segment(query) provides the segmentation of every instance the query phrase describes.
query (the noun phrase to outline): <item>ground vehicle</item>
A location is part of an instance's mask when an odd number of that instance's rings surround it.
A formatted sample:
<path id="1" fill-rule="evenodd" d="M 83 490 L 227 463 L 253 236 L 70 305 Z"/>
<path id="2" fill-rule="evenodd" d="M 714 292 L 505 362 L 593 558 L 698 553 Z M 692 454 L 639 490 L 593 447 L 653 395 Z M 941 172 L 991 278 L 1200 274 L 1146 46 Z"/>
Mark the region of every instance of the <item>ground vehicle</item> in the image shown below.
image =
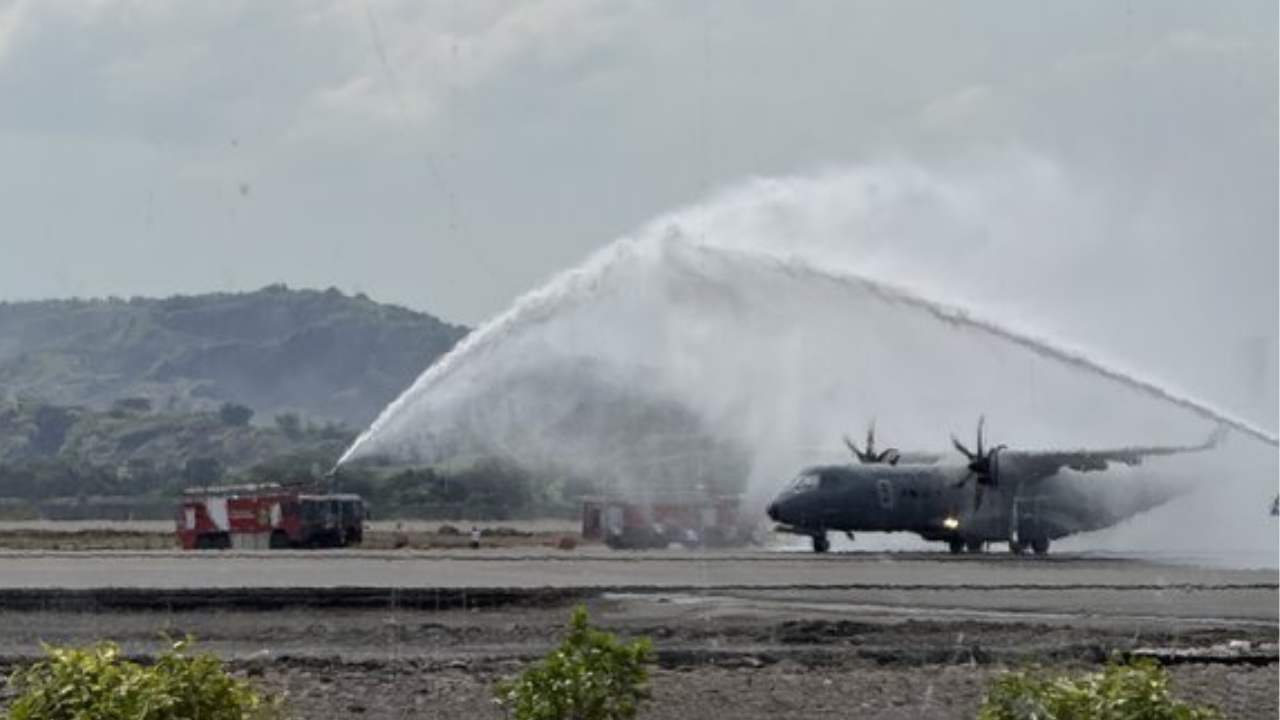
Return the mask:
<path id="1" fill-rule="evenodd" d="M 756 541 L 756 523 L 744 521 L 739 496 L 716 496 L 698 492 L 668 492 L 636 497 L 618 496 L 588 498 L 583 501 L 583 539 L 590 541 L 602 541 L 611 548 L 664 548 L 674 543 L 690 546 L 725 547 L 742 546 Z"/>
<path id="2" fill-rule="evenodd" d="M 190 489 L 184 492 L 176 517 L 177 539 L 183 549 L 253 549 L 307 547 L 342 547 L 361 544 L 366 513 L 363 501 L 358 495 L 308 492 L 275 484 L 257 484 Z"/>

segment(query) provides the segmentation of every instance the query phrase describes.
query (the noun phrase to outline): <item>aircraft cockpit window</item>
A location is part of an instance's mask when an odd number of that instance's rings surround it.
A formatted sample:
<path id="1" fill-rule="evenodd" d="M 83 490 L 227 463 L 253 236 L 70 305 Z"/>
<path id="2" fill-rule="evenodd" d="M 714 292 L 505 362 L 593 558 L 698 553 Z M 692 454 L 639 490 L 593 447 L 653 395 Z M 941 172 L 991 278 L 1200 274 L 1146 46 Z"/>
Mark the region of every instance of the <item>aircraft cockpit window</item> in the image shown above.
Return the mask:
<path id="1" fill-rule="evenodd" d="M 811 490 L 816 488 L 819 483 L 819 478 L 817 475 L 805 473 L 798 476 L 792 483 L 790 488 L 791 492 L 797 493 Z"/>

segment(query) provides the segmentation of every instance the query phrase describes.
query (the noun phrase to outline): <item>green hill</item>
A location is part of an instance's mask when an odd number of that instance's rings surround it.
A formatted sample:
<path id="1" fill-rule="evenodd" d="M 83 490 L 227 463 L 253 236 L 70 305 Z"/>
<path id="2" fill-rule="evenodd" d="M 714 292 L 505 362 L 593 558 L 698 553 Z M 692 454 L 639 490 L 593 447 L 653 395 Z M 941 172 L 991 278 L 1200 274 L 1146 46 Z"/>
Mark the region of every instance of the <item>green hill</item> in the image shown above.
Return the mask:
<path id="1" fill-rule="evenodd" d="M 277 415 L 274 422 L 254 423 L 253 413 L 246 405 L 226 404 L 217 411 L 169 413 L 153 411 L 143 400 L 129 399 L 106 411 L 21 402 L 13 404 L 0 403 L 0 498 L 30 502 L 69 496 L 114 496 L 172 498 L 184 487 L 244 477 L 251 480 L 289 480 L 318 474 L 330 468 L 346 445 L 354 439 L 355 431 L 338 423 L 312 424 L 292 414 Z"/>
<path id="2" fill-rule="evenodd" d="M 354 440 L 357 430 L 339 423 L 312 423 L 288 412 L 261 423 L 247 406 L 227 403 L 215 411 L 169 412 L 153 410 L 145 400 L 130 397 L 106 411 L 23 402 L 0 404 L 0 519 L 162 519 L 171 517 L 182 489 L 205 485 L 270 482 L 305 483 L 363 495 L 378 517 L 467 518 L 507 518 L 513 516 L 570 516 L 577 510 L 574 500 L 588 485 L 562 475 L 532 472 L 507 459 L 488 457 L 457 458 L 436 468 L 381 465 L 344 469 L 335 476 L 326 476 L 344 449 Z"/>
<path id="3" fill-rule="evenodd" d="M 225 402 L 253 407 L 260 419 L 293 412 L 309 419 L 364 426 L 423 370 L 467 333 L 467 328 L 446 324 L 433 316 L 339 292 L 297 290 L 276 284 L 251 293 L 197 295 L 155 299 L 59 300 L 0 304 L 0 402 L 45 404 L 106 410 L 127 399 L 143 399 L 159 412 L 217 411 Z"/>

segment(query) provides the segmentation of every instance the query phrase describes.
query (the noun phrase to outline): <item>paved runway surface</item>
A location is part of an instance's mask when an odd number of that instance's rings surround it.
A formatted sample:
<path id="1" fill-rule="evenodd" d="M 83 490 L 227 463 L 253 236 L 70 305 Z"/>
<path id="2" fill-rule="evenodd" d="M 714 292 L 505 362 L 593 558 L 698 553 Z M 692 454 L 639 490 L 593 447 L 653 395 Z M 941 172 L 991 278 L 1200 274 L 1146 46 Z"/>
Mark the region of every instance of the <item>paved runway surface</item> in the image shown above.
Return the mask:
<path id="1" fill-rule="evenodd" d="M 408 591 L 475 589 L 517 592 L 553 588 L 670 595 L 675 601 L 688 592 L 746 603 L 820 604 L 829 608 L 844 606 L 866 613 L 941 612 L 957 616 L 995 614 L 1046 620 L 1087 617 L 1098 619 L 1176 618 L 1192 622 L 1277 624 L 1279 580 L 1275 571 L 1204 568 L 1131 559 L 1061 555 L 1042 558 L 999 555 L 954 557 L 940 554 L 848 554 L 817 556 L 811 554 L 680 552 L 622 553 L 591 549 L 562 552 L 546 549 L 430 553 L 323 552 L 189 553 L 166 552 L 0 553 L 0 592 L 144 590 L 204 590 L 214 594 L 242 589 L 313 588 L 318 594 L 353 588 Z"/>

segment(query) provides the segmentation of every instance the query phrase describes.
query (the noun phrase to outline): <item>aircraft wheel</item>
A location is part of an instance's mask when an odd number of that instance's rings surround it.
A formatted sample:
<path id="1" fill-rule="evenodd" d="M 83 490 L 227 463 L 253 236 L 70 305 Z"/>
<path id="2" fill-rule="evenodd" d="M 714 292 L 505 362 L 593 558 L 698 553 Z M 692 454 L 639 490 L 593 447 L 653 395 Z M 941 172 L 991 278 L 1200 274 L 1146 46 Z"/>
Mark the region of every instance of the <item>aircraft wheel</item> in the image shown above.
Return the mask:
<path id="1" fill-rule="evenodd" d="M 966 548 L 969 553 L 976 554 L 983 553 L 986 544 L 981 540 L 972 539 L 966 542 Z"/>
<path id="2" fill-rule="evenodd" d="M 1011 541 L 1009 543 L 1009 548 L 1012 554 L 1021 555 L 1025 553 L 1027 549 L 1027 544 L 1019 541 Z"/>
<path id="3" fill-rule="evenodd" d="M 1048 553 L 1050 545 L 1049 539 L 1045 538 L 1038 538 L 1031 541 L 1031 547 L 1034 553 L 1038 555 L 1043 555 Z"/>
<path id="4" fill-rule="evenodd" d="M 826 553 L 830 548 L 830 541 L 825 535 L 816 535 L 812 536 L 812 548 L 815 553 Z"/>
<path id="5" fill-rule="evenodd" d="M 949 549 L 952 554 L 960 554 L 964 551 L 965 545 L 964 541 L 960 539 L 953 539 L 949 541 Z"/>

